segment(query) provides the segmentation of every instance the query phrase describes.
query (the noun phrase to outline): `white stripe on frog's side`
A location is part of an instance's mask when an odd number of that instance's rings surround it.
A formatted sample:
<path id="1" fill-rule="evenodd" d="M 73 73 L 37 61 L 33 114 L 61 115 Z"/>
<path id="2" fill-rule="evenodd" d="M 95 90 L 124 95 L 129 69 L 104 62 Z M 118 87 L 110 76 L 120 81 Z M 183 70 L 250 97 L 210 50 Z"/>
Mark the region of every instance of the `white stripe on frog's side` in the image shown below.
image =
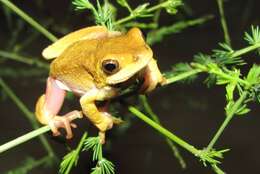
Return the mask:
<path id="1" fill-rule="evenodd" d="M 61 89 L 75 93 L 81 96 L 85 94 L 86 92 L 80 89 L 72 88 L 68 86 L 62 82 L 56 79 L 55 82 L 57 86 Z"/>
<path id="2" fill-rule="evenodd" d="M 56 79 L 55 81 L 58 87 L 61 89 L 68 91 L 72 91 L 69 87 L 60 81 Z"/>

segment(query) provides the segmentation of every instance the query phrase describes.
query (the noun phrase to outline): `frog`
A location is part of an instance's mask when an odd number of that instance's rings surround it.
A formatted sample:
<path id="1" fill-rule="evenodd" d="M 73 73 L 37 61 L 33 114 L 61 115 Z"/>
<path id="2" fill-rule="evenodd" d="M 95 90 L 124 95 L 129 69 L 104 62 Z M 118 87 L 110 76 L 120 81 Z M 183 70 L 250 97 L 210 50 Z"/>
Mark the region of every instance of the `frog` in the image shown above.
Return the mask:
<path id="1" fill-rule="evenodd" d="M 155 89 L 157 85 L 161 85 L 166 81 L 158 67 L 157 62 L 153 56 L 153 52 L 146 42 L 140 29 L 135 27 L 128 30 L 127 32 L 113 31 L 108 30 L 106 26 L 91 26 L 77 30 L 66 35 L 47 47 L 42 52 L 42 56 L 48 60 L 53 59 L 50 65 L 49 77 L 47 79 L 45 93 L 40 96 L 36 102 L 35 113 L 37 120 L 42 124 L 49 126 L 54 136 L 61 135 L 60 129 L 64 128 L 66 132 L 66 138 L 69 139 L 73 138 L 72 128 L 77 128 L 76 124 L 72 122 L 75 118 L 82 118 L 84 114 L 99 130 L 100 143 L 105 144 L 105 132 L 110 129 L 116 124 L 120 124 L 121 120 L 115 118 L 107 111 L 107 107 L 98 107 L 97 101 L 108 101 L 118 96 L 120 92 L 120 88 L 121 84 L 130 84 L 137 79 L 144 79 L 140 89 L 141 93 L 147 93 Z M 64 115 L 58 115 L 61 110 L 67 91 L 70 91 L 79 97 L 79 102 L 82 110 L 74 110 Z"/>

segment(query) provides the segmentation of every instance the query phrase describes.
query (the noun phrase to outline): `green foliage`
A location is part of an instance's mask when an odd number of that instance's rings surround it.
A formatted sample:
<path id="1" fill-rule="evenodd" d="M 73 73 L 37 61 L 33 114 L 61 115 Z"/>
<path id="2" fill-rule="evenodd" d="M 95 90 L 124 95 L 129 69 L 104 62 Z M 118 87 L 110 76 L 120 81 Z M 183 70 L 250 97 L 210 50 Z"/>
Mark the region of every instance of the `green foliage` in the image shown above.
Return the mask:
<path id="1" fill-rule="evenodd" d="M 127 24 L 128 22 L 132 23 L 132 20 L 137 20 L 135 19 L 142 18 L 153 17 L 156 11 L 161 9 L 165 9 L 171 15 L 176 13 L 177 11 L 177 7 L 181 5 L 182 4 L 180 0 L 167 0 L 160 3 L 154 6 L 150 6 L 150 4 L 148 3 L 144 3 L 139 5 L 135 8 L 131 8 L 127 0 L 117 0 L 118 3 L 123 7 L 127 8 L 130 14 L 126 17 L 118 20 L 116 20 L 116 10 L 112 10 L 115 8 L 107 1 L 109 0 L 105 0 L 103 6 L 101 6 L 99 0 L 95 1 L 97 2 L 97 7 L 96 7 L 88 0 L 73 0 L 72 2 L 75 7 L 76 10 L 84 10 L 86 9 L 91 11 L 94 16 L 94 21 L 95 19 L 96 24 L 106 26 L 110 29 L 112 30 L 113 29 L 117 27 L 115 26 L 121 25 L 121 27 L 132 26 L 131 24 Z M 144 23 L 143 24 L 146 29 L 147 25 L 148 24 Z"/>
<path id="2" fill-rule="evenodd" d="M 100 138 L 98 137 L 90 137 L 84 141 L 84 146 L 83 151 L 90 150 L 94 151 L 93 152 L 93 155 L 92 160 L 97 162 L 96 166 L 93 168 L 91 174 L 113 174 L 115 173 L 114 164 L 110 161 L 104 158 L 103 156 L 102 149 L 102 145 L 100 142 Z"/>
<path id="3" fill-rule="evenodd" d="M 212 19 L 212 16 L 210 14 L 209 16 L 205 16 L 197 19 L 177 22 L 169 26 L 164 26 L 159 28 L 152 31 L 147 34 L 147 40 L 146 40 L 148 44 L 153 45 L 153 44 L 161 42 L 166 36 L 173 34 L 178 33 L 187 28 L 196 25 L 200 25 L 206 22 L 211 19 Z"/>
<path id="4" fill-rule="evenodd" d="M 251 33 L 245 32 L 245 36 L 244 38 L 250 45 L 254 45 L 260 42 L 260 33 L 258 25 L 257 27 L 251 26 Z"/>
<path id="5" fill-rule="evenodd" d="M 103 158 L 102 159 L 98 161 L 97 166 L 93 168 L 91 174 L 115 174 L 114 164 L 110 161 L 106 160 L 108 159 Z"/>
<path id="6" fill-rule="evenodd" d="M 62 161 L 60 165 L 59 173 L 65 173 L 68 168 L 68 166 L 71 164 L 69 163 L 73 163 L 74 166 L 76 166 L 78 161 L 79 156 L 78 155 L 76 150 L 73 150 L 64 156 Z"/>
<path id="7" fill-rule="evenodd" d="M 134 12 L 133 11 L 127 1 L 128 0 L 117 0 L 118 3 L 123 7 L 127 8 L 130 13 Z"/>
<path id="8" fill-rule="evenodd" d="M 92 149 L 93 151 L 93 159 L 92 159 L 93 161 L 97 160 L 102 159 L 102 144 L 101 146 L 100 141 L 99 137 L 92 137 L 88 138 L 86 141 L 85 139 L 83 151 L 89 150 Z"/>
<path id="9" fill-rule="evenodd" d="M 182 5 L 182 1 L 178 0 L 179 1 L 173 0 L 169 0 L 167 5 L 167 2 L 164 6 L 164 7 L 169 14 L 176 14 L 177 13 L 177 9 L 176 8 L 181 5 Z"/>
<path id="10" fill-rule="evenodd" d="M 167 72 L 163 75 L 168 79 L 178 76 L 178 75 L 190 72 L 194 70 L 193 67 L 191 67 L 189 63 L 178 63 L 173 66 L 172 67 L 172 71 L 168 72 Z M 185 82 L 190 83 L 194 81 L 198 76 L 197 74 L 192 74 L 185 78 L 180 80 L 180 82 Z"/>
<path id="11" fill-rule="evenodd" d="M 255 64 L 254 64 L 251 69 L 250 69 L 246 78 L 246 79 L 250 84 L 251 86 L 256 85 L 260 83 L 260 66 Z"/>
<path id="12" fill-rule="evenodd" d="M 250 94 L 250 98 L 254 101 L 260 102 L 260 66 L 254 64 L 251 69 L 250 69 L 246 78 L 246 79 L 249 83 L 251 87 L 252 86 L 250 90 L 251 90 Z"/>
<path id="13" fill-rule="evenodd" d="M 231 45 L 224 14 L 223 1 L 218 0 L 219 7 L 225 39 L 225 43 L 220 43 L 220 48 L 212 50 L 211 55 L 200 53 L 196 55 L 191 63 L 180 63 L 172 66 L 172 71 L 165 73 L 167 79 L 165 85 L 185 79 L 192 82 L 197 77 L 199 73 L 206 73 L 208 76 L 205 81 L 208 86 L 213 85 L 220 85 L 225 87 L 226 93 L 226 103 L 225 112 L 226 116 L 221 126 L 211 140 L 206 148 L 200 150 L 180 138 L 160 125 L 159 119 L 153 112 L 147 101 L 143 100 L 144 109 L 153 119 L 142 113 L 135 107 L 130 106 L 129 111 L 158 131 L 161 134 L 167 138 L 167 143 L 172 147 L 172 142 L 174 142 L 194 155 L 197 156 L 204 166 L 210 165 L 215 173 L 222 174 L 224 173 L 218 166 L 223 158 L 223 154 L 230 149 L 216 151 L 214 146 L 226 127 L 235 115 L 244 115 L 251 111 L 248 107 L 249 102 L 257 101 L 260 102 L 260 67 L 257 65 L 253 65 L 245 77 L 240 71 L 240 67 L 246 63 L 242 56 L 250 52 L 260 48 L 260 36 L 259 27 L 252 26 L 250 33 L 246 32 L 244 38 L 248 42 L 249 46 L 236 51 Z M 126 17 L 119 19 L 116 18 L 117 9 L 107 0 L 101 2 L 97 0 L 95 5 L 88 0 L 72 0 L 76 10 L 89 10 L 93 15 L 96 24 L 106 26 L 111 30 L 120 28 L 122 30 L 128 27 L 136 26 L 143 28 L 150 29 L 147 39 L 148 44 L 154 44 L 160 42 L 167 36 L 171 34 L 178 33 L 188 27 L 201 24 L 212 18 L 207 16 L 197 19 L 180 21 L 169 26 L 159 26 L 160 11 L 164 10 L 171 15 L 175 14 L 182 1 L 178 0 L 163 0 L 152 6 L 148 3 L 139 4 L 137 7 L 131 7 L 127 0 L 117 0 L 117 3 L 122 7 L 127 9 L 129 13 Z M 10 9 L 16 13 L 33 27 L 52 41 L 57 39 L 43 27 L 13 4 L 7 0 L 2 0 L 5 17 L 8 24 L 10 29 L 14 28 L 11 39 L 8 44 L 7 49 L 13 52 L 0 51 L 1 61 L 2 64 L 10 60 L 15 61 L 47 70 L 46 63 L 34 59 L 21 56 L 16 51 L 22 49 L 10 49 L 16 46 L 16 37 L 22 30 L 25 24 L 23 21 L 13 21 L 11 17 Z M 103 152 L 99 137 L 88 137 L 84 134 L 76 149 L 73 150 L 64 156 L 62 163 L 60 165 L 60 173 L 65 174 L 70 173 L 72 167 L 77 165 L 79 154 L 83 151 L 89 150 L 93 151 L 93 155 L 92 160 L 96 162 L 96 166 L 92 169 L 92 174 L 115 174 L 115 167 L 112 162 L 103 157 Z M 26 173 L 34 167 L 43 164 L 49 164 L 46 160 L 53 157 L 53 153 L 48 144 L 42 138 L 41 140 L 49 154 L 45 160 L 37 160 L 28 159 L 28 164 L 12 172 L 14 173 Z M 14 101 L 17 106 L 32 123 L 32 113 L 27 108 L 4 82 L 1 78 L 0 84 L 3 91 Z M 0 74 L 4 74 L 5 69 L 10 71 L 10 67 L 5 67 L 0 70 Z M 16 76 L 9 72 L 9 77 Z M 179 151 L 172 148 L 175 154 Z M 17 73 L 25 70 L 17 69 Z M 29 73 L 34 73 L 33 69 L 30 69 Z M 33 123 L 33 128 L 38 128 Z M 174 155 L 178 158 L 181 159 L 179 155 Z M 16 77 L 22 77 L 22 73 Z M 143 23 L 142 18 L 146 18 Z M 17 27 L 10 27 L 13 25 Z"/>
<path id="14" fill-rule="evenodd" d="M 63 159 L 61 163 L 60 162 L 60 166 L 59 173 L 62 174 L 69 174 L 73 166 L 76 166 L 78 161 L 79 155 L 82 150 L 84 142 L 87 138 L 87 133 L 84 133 L 76 149 L 74 150 L 73 150 L 63 157 Z"/>
<path id="15" fill-rule="evenodd" d="M 48 156 L 47 156 L 40 159 L 35 159 L 32 157 L 28 157 L 24 160 L 22 164 L 16 168 L 5 173 L 6 174 L 25 174 L 30 173 L 32 169 L 36 168 L 41 165 L 50 166 L 52 161 L 52 157 Z"/>
<path id="16" fill-rule="evenodd" d="M 227 149 L 216 151 L 215 149 L 211 149 L 210 152 L 208 149 L 204 149 L 200 151 L 199 152 L 199 153 L 195 155 L 198 156 L 202 162 L 204 166 L 207 166 L 207 164 L 216 165 L 221 163 L 220 161 L 215 158 L 222 159 L 224 158 L 223 153 L 227 152 L 231 149 Z"/>
<path id="17" fill-rule="evenodd" d="M 91 11 L 94 16 L 95 21 L 97 25 L 101 25 L 106 26 L 110 29 L 112 29 L 113 26 L 112 25 L 113 14 L 112 11 L 113 11 L 111 6 L 110 5 L 106 0 L 104 3 L 102 7 L 99 1 L 99 0 L 96 1 L 97 5 L 97 7 L 95 7 L 92 3 L 87 0 L 73 0 L 72 3 L 75 7 L 76 10 L 83 10 L 87 9 Z"/>

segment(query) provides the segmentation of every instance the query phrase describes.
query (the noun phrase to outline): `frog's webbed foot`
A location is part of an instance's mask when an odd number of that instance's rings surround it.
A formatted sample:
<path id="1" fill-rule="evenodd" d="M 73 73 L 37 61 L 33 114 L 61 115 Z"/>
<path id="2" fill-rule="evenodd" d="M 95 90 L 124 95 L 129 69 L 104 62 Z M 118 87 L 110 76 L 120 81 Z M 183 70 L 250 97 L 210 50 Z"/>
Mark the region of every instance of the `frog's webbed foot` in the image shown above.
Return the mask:
<path id="1" fill-rule="evenodd" d="M 71 139 L 73 136 L 72 130 L 71 127 L 74 128 L 78 127 L 77 126 L 75 123 L 71 123 L 71 121 L 77 118 L 82 118 L 82 113 L 78 111 L 75 110 L 75 111 L 70 112 L 63 116 L 55 116 L 50 119 L 52 120 L 49 120 L 48 124 L 50 127 L 52 131 L 54 136 L 57 136 L 61 134 L 59 130 L 59 128 L 64 128 L 66 132 L 66 137 L 67 139 Z"/>
<path id="2" fill-rule="evenodd" d="M 82 117 L 82 113 L 78 111 L 73 111 L 68 113 L 63 116 L 59 116 L 58 113 L 60 110 L 64 100 L 66 94 L 65 90 L 60 88 L 57 84 L 55 79 L 49 77 L 47 81 L 47 84 L 46 93 L 39 98 L 37 102 L 36 107 L 35 113 L 37 118 L 42 124 L 49 125 L 53 133 L 53 135 L 57 136 L 61 134 L 60 133 L 59 128 L 63 128 L 66 130 L 67 134 L 67 139 L 72 138 L 73 134 L 72 133 L 71 127 L 76 127 L 76 125 L 70 122 L 76 118 L 78 118 Z"/>
<path id="3" fill-rule="evenodd" d="M 144 81 L 141 87 L 140 92 L 142 93 L 146 93 L 151 91 L 156 88 L 157 85 L 160 84 L 162 85 L 165 81 L 165 79 L 162 75 L 157 65 L 156 60 L 152 59 L 144 70 L 143 75 Z"/>

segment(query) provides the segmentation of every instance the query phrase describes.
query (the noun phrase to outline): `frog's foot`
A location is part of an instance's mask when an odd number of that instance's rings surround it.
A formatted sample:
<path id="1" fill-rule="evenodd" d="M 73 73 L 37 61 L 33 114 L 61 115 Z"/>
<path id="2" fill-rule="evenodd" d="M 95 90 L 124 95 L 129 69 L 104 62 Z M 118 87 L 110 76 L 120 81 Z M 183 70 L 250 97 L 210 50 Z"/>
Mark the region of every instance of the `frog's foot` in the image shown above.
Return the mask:
<path id="1" fill-rule="evenodd" d="M 146 93 L 151 91 L 156 88 L 157 84 L 163 84 L 165 80 L 160 71 L 158 68 L 156 61 L 153 59 L 152 59 L 145 69 L 143 73 L 144 82 L 143 83 L 140 90 L 141 93 Z"/>
<path id="2" fill-rule="evenodd" d="M 74 128 L 78 127 L 77 126 L 76 124 L 70 122 L 73 120 L 77 118 L 82 118 L 82 113 L 78 111 L 72 111 L 63 116 L 54 116 L 48 123 L 52 131 L 54 136 L 57 136 L 61 134 L 59 130 L 59 128 L 64 128 L 66 131 L 66 137 L 67 139 L 71 139 L 73 136 L 72 130 L 71 127 Z"/>

